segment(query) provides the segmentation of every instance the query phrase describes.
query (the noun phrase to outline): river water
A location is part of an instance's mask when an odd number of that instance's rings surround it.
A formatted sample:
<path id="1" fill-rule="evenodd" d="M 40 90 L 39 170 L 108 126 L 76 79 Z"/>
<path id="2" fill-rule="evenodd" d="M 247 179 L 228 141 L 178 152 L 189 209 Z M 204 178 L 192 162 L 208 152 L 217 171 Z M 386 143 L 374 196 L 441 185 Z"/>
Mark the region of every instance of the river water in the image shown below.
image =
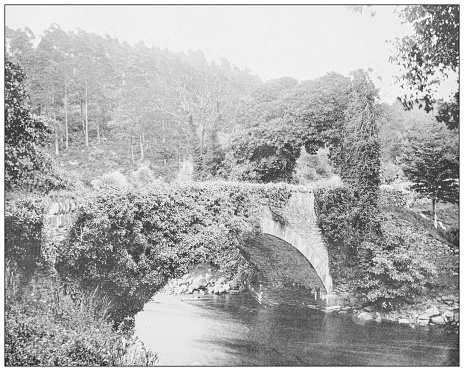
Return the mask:
<path id="1" fill-rule="evenodd" d="M 156 295 L 137 316 L 135 328 L 136 334 L 151 351 L 158 353 L 159 365 L 239 366 L 341 366 L 345 365 L 372 366 L 438 366 L 459 364 L 458 335 L 445 333 L 444 329 L 432 326 L 423 328 L 413 328 L 395 323 L 362 322 L 350 314 L 328 313 L 310 307 L 317 303 L 311 295 L 303 296 L 298 292 L 289 292 L 282 301 L 282 292 L 270 290 L 261 305 L 250 292 L 233 295 L 188 295 L 170 296 L 163 294 Z"/>

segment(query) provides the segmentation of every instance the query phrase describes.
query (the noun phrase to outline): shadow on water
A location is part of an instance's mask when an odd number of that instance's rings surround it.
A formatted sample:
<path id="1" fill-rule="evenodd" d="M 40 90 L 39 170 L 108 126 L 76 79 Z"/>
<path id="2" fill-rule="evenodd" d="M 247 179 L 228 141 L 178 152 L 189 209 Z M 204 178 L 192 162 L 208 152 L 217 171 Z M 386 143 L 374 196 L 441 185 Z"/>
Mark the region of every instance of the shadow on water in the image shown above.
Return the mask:
<path id="1" fill-rule="evenodd" d="M 459 364 L 458 336 L 447 334 L 439 328 L 413 328 L 392 323 L 356 323 L 351 316 L 317 311 L 304 305 L 284 304 L 269 306 L 260 305 L 249 293 L 236 295 L 210 296 L 194 299 L 190 296 L 173 297 L 159 296 L 156 304 L 150 301 L 136 319 L 136 333 L 148 347 L 159 354 L 161 365 L 212 365 L 235 366 L 258 365 L 265 366 L 280 365 L 333 366 L 340 365 L 379 366 L 383 365 L 398 366 L 431 366 L 454 365 Z"/>
<path id="2" fill-rule="evenodd" d="M 347 314 L 327 313 L 313 308 L 324 307 L 326 302 L 320 298 L 324 291 L 322 282 L 309 262 L 301 257 L 293 247 L 272 236 L 264 236 L 250 241 L 243 252 L 259 272 L 249 286 L 250 292 L 234 295 L 207 295 L 203 296 L 185 295 L 176 296 L 158 295 L 136 317 L 136 333 L 149 349 L 159 354 L 160 365 L 244 366 L 438 366 L 459 364 L 459 337 L 435 327 L 413 328 L 395 323 L 367 323 Z"/>

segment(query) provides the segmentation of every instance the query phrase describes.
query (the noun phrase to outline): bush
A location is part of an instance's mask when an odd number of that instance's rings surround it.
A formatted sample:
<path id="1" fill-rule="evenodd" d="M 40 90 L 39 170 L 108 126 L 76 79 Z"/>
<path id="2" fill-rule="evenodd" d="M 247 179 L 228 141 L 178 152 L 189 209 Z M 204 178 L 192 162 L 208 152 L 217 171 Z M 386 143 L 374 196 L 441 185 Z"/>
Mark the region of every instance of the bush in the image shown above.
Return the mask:
<path id="1" fill-rule="evenodd" d="M 395 188 L 391 186 L 380 186 L 380 203 L 382 207 L 403 207 L 407 206 L 410 198 L 410 194 L 404 191 Z"/>
<path id="2" fill-rule="evenodd" d="M 380 233 L 365 233 L 364 227 L 366 216 L 362 214 L 355 192 L 349 188 L 335 188 L 333 189 L 315 189 L 315 208 L 319 226 L 327 242 L 329 257 L 330 270 L 336 284 L 341 281 L 348 280 L 351 287 L 359 293 L 366 302 L 386 302 L 397 303 L 413 295 L 419 295 L 423 293 L 427 284 L 431 283 L 437 271 L 424 254 L 424 240 L 421 234 L 407 228 L 400 223 L 397 225 L 384 215 L 380 222 Z"/>
<path id="3" fill-rule="evenodd" d="M 150 169 L 148 165 L 146 164 L 142 164 L 137 170 L 131 173 L 130 180 L 133 185 L 143 187 L 147 186 L 152 185 L 156 182 L 156 177 L 154 171 Z"/>
<path id="4" fill-rule="evenodd" d="M 57 270 L 63 275 L 78 279 L 84 287 L 90 289 L 99 286 L 104 293 L 110 297 L 114 305 L 111 311 L 112 319 L 118 324 L 123 318 L 136 314 L 157 290 L 163 286 L 168 278 L 186 273 L 191 265 L 207 262 L 221 266 L 227 264 L 229 256 L 236 256 L 247 233 L 252 233 L 258 225 L 259 210 L 265 204 L 275 208 L 283 207 L 291 195 L 291 188 L 287 185 L 248 185 L 229 183 L 197 183 L 190 185 L 180 185 L 156 189 L 152 191 L 107 189 L 90 195 L 79 207 L 76 222 L 71 231 L 70 238 L 58 253 Z"/>
<path id="5" fill-rule="evenodd" d="M 112 330 L 111 325 L 104 320 L 104 308 L 107 304 L 98 298 L 98 293 L 88 293 L 81 296 L 79 302 L 75 302 L 67 295 L 59 294 L 59 306 L 55 300 L 56 295 L 51 292 L 43 300 L 31 295 L 23 296 L 11 295 L 11 285 L 7 285 L 7 298 L 5 308 L 5 366 L 153 366 L 157 359 L 155 355 L 145 349 L 141 343 L 129 334 L 118 333 Z"/>
<path id="6" fill-rule="evenodd" d="M 115 172 L 107 174 L 105 174 L 101 177 L 99 185 L 102 188 L 125 188 L 129 185 L 128 184 L 126 177 L 119 171 L 115 171 Z"/>
<path id="7" fill-rule="evenodd" d="M 428 261 L 422 245 L 424 241 L 416 234 L 407 232 L 390 221 L 386 219 L 382 225 L 382 239 L 373 243 L 365 242 L 361 248 L 371 251 L 372 259 L 365 268 L 361 279 L 356 282 L 357 291 L 361 294 L 365 301 L 373 303 L 379 303 L 388 308 L 402 302 L 406 301 L 412 297 L 423 295 L 427 290 L 427 286 L 432 284 L 437 272 L 435 265 Z"/>
<path id="8" fill-rule="evenodd" d="M 44 216 L 47 205 L 45 201 L 37 196 L 19 196 L 14 201 L 5 203 L 5 259 L 14 260 L 25 274 L 30 276 L 36 269 L 47 265 L 42 255 L 43 238 L 42 233 L 44 222 Z"/>

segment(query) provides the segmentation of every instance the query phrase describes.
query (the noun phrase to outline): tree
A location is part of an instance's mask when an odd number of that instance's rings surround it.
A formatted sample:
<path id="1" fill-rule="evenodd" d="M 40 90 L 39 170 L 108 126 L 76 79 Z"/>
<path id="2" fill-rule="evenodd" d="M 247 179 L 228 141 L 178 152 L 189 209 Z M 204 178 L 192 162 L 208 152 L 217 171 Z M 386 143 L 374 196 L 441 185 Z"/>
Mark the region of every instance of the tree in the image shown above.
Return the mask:
<path id="1" fill-rule="evenodd" d="M 409 137 L 409 142 L 405 147 L 405 152 L 403 158 L 403 170 L 408 179 L 415 184 L 410 188 L 430 198 L 431 198 L 434 217 L 434 224 L 437 229 L 436 202 L 441 201 L 459 204 L 459 136 L 455 133 L 451 133 L 442 125 L 427 126 L 427 130 L 415 130 Z"/>
<path id="2" fill-rule="evenodd" d="M 361 70 L 352 72 L 353 79 L 350 88 L 350 94 L 348 108 L 345 115 L 346 122 L 346 126 L 344 138 L 344 149 L 343 164 L 341 174 L 342 178 L 347 181 L 361 194 L 365 196 L 370 193 L 372 195 L 377 194 L 380 183 L 380 149 L 379 130 L 377 126 L 379 115 L 378 92 L 369 78 L 367 73 Z"/>
<path id="3" fill-rule="evenodd" d="M 327 146 L 330 150 L 330 157 L 338 167 L 342 156 L 340 146 L 348 93 L 350 79 L 335 73 L 331 73 L 313 81 L 307 81 L 299 84 L 297 80 L 289 78 L 282 78 L 268 82 L 255 91 L 244 103 L 238 115 L 239 127 L 231 141 L 227 162 L 232 169 L 231 176 L 244 180 L 260 182 L 291 181 L 303 145 L 308 153 L 313 154 L 321 147 Z"/>
<path id="4" fill-rule="evenodd" d="M 48 125 L 37 117 L 34 118 L 27 103 L 27 95 L 25 87 L 25 76 L 20 66 L 6 59 L 5 68 L 5 186 L 8 191 L 14 188 L 29 188 L 33 187 L 43 179 L 44 174 L 50 173 L 51 167 L 51 162 L 47 155 L 40 150 L 39 146 L 45 143 L 52 132 Z"/>
<path id="5" fill-rule="evenodd" d="M 402 99 L 403 104 L 408 108 L 412 108 L 415 103 L 419 103 L 428 112 L 432 110 L 436 102 L 433 89 L 440 81 L 441 75 L 447 77 L 450 72 L 458 73 L 459 69 L 459 5 L 411 5 L 404 8 L 400 13 L 400 17 L 406 22 L 412 22 L 415 30 L 415 34 L 396 41 L 396 53 L 391 59 L 402 67 L 403 71 L 399 79 L 403 83 L 402 87 L 410 89 L 410 93 L 405 95 Z M 459 120 L 459 90 L 452 101 L 442 106 L 438 120 L 446 123 L 451 129 L 457 127 Z M 442 110 L 450 112 L 445 115 Z"/>

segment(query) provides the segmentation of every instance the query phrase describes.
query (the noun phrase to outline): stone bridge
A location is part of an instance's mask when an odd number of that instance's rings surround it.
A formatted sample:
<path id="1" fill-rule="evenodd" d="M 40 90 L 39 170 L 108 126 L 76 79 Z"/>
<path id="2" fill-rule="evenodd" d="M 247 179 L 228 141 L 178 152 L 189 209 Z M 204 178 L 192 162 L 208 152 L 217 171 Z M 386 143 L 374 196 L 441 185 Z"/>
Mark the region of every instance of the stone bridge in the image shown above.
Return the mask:
<path id="1" fill-rule="evenodd" d="M 317 225 L 317 219 L 314 207 L 314 195 L 311 190 L 307 192 L 294 192 L 287 206 L 284 211 L 284 216 L 286 220 L 285 225 L 273 219 L 270 212 L 265 213 L 261 221 L 261 231 L 264 236 L 272 236 L 280 241 L 282 249 L 287 244 L 291 246 L 301 254 L 303 259 L 306 259 L 317 275 L 316 277 L 307 274 L 303 279 L 310 282 L 301 282 L 309 286 L 322 287 L 326 293 L 330 293 L 333 289 L 333 284 L 329 269 L 329 262 L 328 251 L 323 240 L 321 232 Z"/>
<path id="2" fill-rule="evenodd" d="M 285 270 L 281 275 L 293 276 L 293 280 L 301 283 L 305 286 L 322 288 L 326 293 L 330 293 L 333 289 L 332 279 L 329 270 L 329 261 L 327 249 L 323 241 L 321 232 L 318 227 L 314 207 L 314 194 L 309 190 L 294 191 L 283 213 L 286 223 L 281 223 L 274 220 L 270 209 L 266 209 L 261 220 L 261 227 L 262 237 L 260 241 L 255 241 L 253 249 L 248 249 L 248 257 L 260 259 L 271 252 L 265 249 L 270 245 L 276 245 L 281 254 L 277 253 L 277 259 L 284 261 L 275 269 Z M 65 238 L 72 223 L 72 218 L 78 203 L 77 198 L 67 195 L 50 198 L 49 211 L 45 219 L 45 233 L 48 238 L 58 242 Z M 285 261 L 286 254 L 294 255 Z M 254 250 L 261 250 L 261 254 L 256 255 Z M 272 263 L 265 269 L 272 269 Z M 300 271 L 295 274 L 295 270 Z"/>

